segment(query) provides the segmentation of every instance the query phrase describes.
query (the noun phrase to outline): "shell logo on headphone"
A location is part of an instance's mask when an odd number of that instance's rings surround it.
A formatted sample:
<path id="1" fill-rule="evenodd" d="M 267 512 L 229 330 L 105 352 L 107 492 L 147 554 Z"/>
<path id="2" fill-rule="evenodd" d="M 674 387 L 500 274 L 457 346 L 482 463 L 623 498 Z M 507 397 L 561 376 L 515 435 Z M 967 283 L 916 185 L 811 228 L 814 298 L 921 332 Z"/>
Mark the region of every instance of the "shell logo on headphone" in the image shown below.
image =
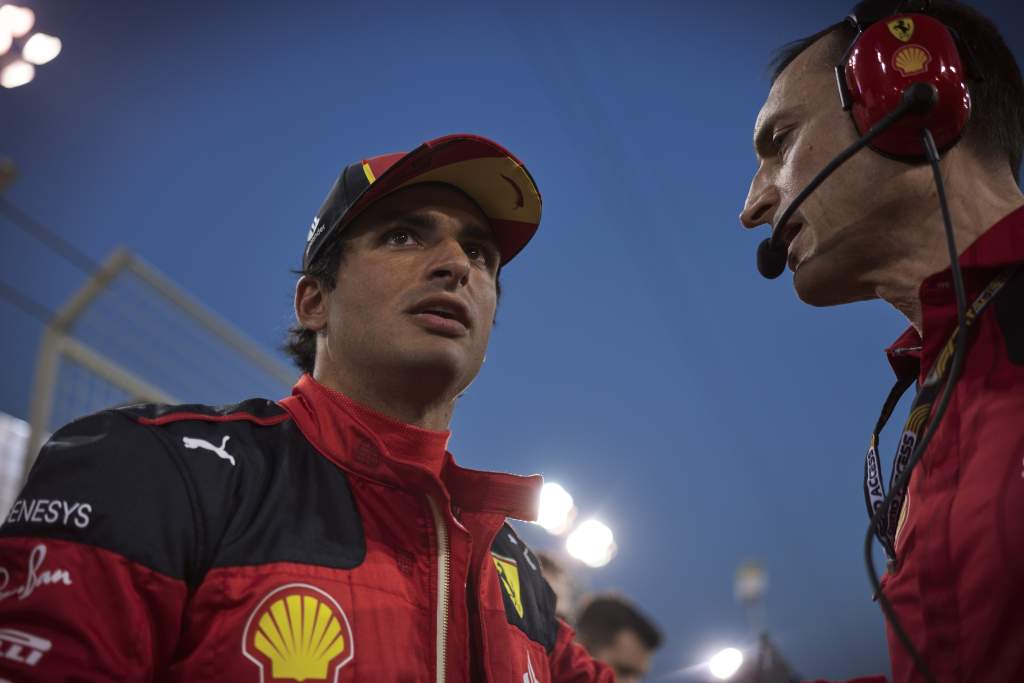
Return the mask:
<path id="1" fill-rule="evenodd" d="M 931 55 L 923 46 L 915 45 L 908 45 L 901 48 L 894 53 L 893 62 L 893 66 L 904 77 L 910 76 L 926 72 L 928 65 L 931 60 Z"/>

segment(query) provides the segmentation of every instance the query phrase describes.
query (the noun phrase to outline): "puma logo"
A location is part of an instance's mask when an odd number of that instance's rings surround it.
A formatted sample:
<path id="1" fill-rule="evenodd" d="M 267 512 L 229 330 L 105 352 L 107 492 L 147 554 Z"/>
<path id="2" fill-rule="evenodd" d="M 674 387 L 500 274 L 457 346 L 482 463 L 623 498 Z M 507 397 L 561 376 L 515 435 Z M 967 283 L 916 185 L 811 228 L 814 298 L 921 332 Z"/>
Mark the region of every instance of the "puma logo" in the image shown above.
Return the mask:
<path id="1" fill-rule="evenodd" d="M 214 452 L 217 456 L 230 462 L 232 466 L 236 465 L 235 458 L 224 449 L 231 436 L 227 435 L 223 437 L 222 444 L 218 447 L 203 439 L 187 437 L 183 437 L 183 442 L 186 449 L 204 449 Z"/>

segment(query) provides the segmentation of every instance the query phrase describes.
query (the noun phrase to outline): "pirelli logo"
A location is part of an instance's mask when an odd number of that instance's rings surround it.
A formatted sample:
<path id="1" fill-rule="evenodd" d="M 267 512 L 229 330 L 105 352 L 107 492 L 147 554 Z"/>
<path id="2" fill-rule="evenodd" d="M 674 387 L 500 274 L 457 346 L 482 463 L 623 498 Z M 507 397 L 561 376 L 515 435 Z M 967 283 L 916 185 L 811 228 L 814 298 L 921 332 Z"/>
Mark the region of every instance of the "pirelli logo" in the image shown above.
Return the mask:
<path id="1" fill-rule="evenodd" d="M 20 663 L 30 667 L 36 666 L 43 657 L 52 647 L 51 641 L 33 635 L 13 628 L 0 628 L 0 658 Z"/>

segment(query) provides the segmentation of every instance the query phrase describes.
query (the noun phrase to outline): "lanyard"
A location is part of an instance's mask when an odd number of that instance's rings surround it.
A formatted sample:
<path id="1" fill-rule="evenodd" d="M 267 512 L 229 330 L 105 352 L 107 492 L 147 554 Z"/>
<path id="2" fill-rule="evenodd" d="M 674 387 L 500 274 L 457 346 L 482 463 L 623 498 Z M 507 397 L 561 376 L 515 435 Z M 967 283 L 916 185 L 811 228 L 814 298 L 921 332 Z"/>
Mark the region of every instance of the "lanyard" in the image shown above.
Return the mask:
<path id="1" fill-rule="evenodd" d="M 959 323 L 949 337 L 921 386 L 912 405 L 893 461 L 889 484 L 890 489 L 904 470 L 916 445 L 928 426 L 933 405 L 945 381 L 960 331 Z M 897 381 L 886 399 L 871 437 L 865 461 L 864 486 L 865 501 L 869 517 L 872 518 L 885 499 L 886 493 L 882 481 L 882 467 L 878 451 L 879 436 L 903 394 L 916 379 L 912 376 Z M 892 501 L 886 514 L 879 517 L 874 532 L 891 560 L 895 560 L 895 538 L 901 512 L 906 496 L 906 484 L 892 494 Z M 967 334 L 978 317 L 1015 273 L 1015 267 L 1003 271 L 983 290 L 966 311 L 963 334 Z"/>

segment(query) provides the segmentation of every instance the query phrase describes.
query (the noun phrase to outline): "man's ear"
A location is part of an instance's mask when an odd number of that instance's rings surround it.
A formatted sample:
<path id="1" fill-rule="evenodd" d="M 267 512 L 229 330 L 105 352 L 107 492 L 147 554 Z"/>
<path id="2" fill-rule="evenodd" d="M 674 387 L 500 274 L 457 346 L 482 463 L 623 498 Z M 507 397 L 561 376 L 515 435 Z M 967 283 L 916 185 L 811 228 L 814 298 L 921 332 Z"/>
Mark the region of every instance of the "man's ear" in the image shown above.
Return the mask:
<path id="1" fill-rule="evenodd" d="M 321 283 L 314 277 L 304 275 L 297 281 L 294 304 L 296 318 L 299 324 L 304 328 L 314 332 L 318 332 L 325 328 L 327 323 L 328 296 Z"/>

